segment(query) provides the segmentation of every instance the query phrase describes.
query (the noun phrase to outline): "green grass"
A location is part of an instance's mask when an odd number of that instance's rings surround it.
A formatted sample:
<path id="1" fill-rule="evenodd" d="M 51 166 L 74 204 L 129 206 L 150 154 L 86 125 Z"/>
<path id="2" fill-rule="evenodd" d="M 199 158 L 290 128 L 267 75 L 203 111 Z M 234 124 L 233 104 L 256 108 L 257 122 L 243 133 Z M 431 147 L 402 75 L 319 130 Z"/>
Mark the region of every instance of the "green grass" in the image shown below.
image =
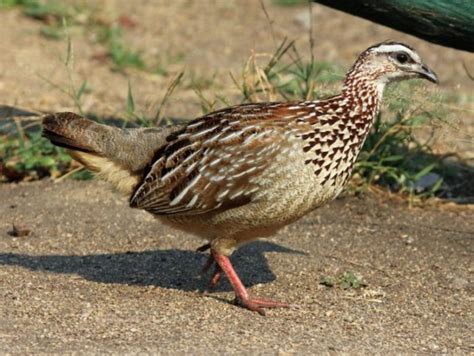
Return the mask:
<path id="1" fill-rule="evenodd" d="M 112 63 L 112 68 L 119 71 L 125 68 L 130 67 L 142 70 L 146 69 L 145 63 L 140 53 L 130 48 L 125 42 L 123 38 L 123 29 L 117 26 L 105 26 L 100 30 L 101 32 L 100 40 L 107 48 L 108 54 Z"/>
<path id="2" fill-rule="evenodd" d="M 23 6 L 23 13 L 27 16 L 51 24 L 55 23 L 60 25 L 63 19 L 71 19 L 76 11 L 74 8 L 70 7 L 59 1 L 38 1 L 30 0 L 28 1 L 24 1 L 19 5 Z"/>
<path id="3" fill-rule="evenodd" d="M 450 176 L 449 170 L 442 157 L 435 154 L 431 147 L 430 138 L 420 139 L 416 133 L 422 128 L 426 131 L 431 130 L 433 123 L 442 120 L 442 115 L 434 110 L 430 111 L 417 107 L 413 100 L 405 95 L 399 100 L 387 97 L 389 103 L 387 109 L 379 114 L 375 121 L 373 128 L 366 141 L 354 169 L 354 175 L 359 179 L 358 191 L 364 191 L 371 185 L 376 184 L 382 186 L 391 191 L 407 195 L 411 199 L 416 198 L 427 198 L 442 194 L 444 189 L 444 180 Z M 411 83 L 402 83 L 399 87 L 393 88 L 398 92 L 410 93 L 402 89 Z M 427 178 L 429 173 L 431 177 L 431 182 L 422 184 L 423 178 Z"/>
<path id="4" fill-rule="evenodd" d="M 415 105 L 407 95 L 398 96 L 390 95 L 389 91 L 386 95 L 389 103 L 388 109 L 377 117 L 373 128 L 364 145 L 355 168 L 355 173 L 362 178 L 365 187 L 375 183 L 401 193 L 406 193 L 410 196 L 416 195 L 420 197 L 427 197 L 434 196 L 442 186 L 445 167 L 442 160 L 434 154 L 428 141 L 424 142 L 416 137 L 415 131 L 422 127 L 426 127 L 435 120 L 439 119 L 441 113 L 429 111 L 414 107 Z M 417 183 L 430 172 L 440 177 L 432 185 L 421 190 Z M 413 92 L 414 83 L 401 83 L 398 87 L 394 88 L 392 93 Z"/>
<path id="5" fill-rule="evenodd" d="M 342 80 L 344 76 L 344 70 L 338 66 L 324 61 L 316 61 L 312 56 L 309 62 L 303 60 L 293 41 L 289 41 L 285 39 L 281 43 L 265 64 L 255 56 L 251 57 L 246 64 L 239 77 L 232 73 L 232 78 L 236 86 L 242 94 L 242 102 L 247 102 L 281 100 L 311 100 L 320 96 L 320 88 L 326 88 L 327 86 Z"/>
<path id="6" fill-rule="evenodd" d="M 279 6 L 295 6 L 308 4 L 309 0 L 272 0 L 272 3 Z"/>
<path id="7" fill-rule="evenodd" d="M 64 39 L 66 35 L 64 29 L 56 26 L 45 26 L 40 29 L 40 33 L 43 37 L 54 40 L 59 40 Z"/>
<path id="8" fill-rule="evenodd" d="M 12 181 L 41 179 L 47 176 L 58 176 L 71 168 L 72 159 L 62 149 L 53 145 L 47 140 L 41 137 L 40 132 L 34 133 L 19 133 L 13 136 L 0 137 L 0 157 L 4 158 L 0 164 L 5 179 Z"/>
<path id="9" fill-rule="evenodd" d="M 315 61 L 306 63 L 304 62 L 299 62 L 287 68 L 283 68 L 282 72 L 279 72 L 279 68 L 276 69 L 275 74 L 280 73 L 285 74 L 282 80 L 277 80 L 277 84 L 281 95 L 286 98 L 307 99 L 314 98 L 317 94 L 316 88 L 322 86 L 335 83 L 341 81 L 344 76 L 343 70 L 327 62 L 320 62 Z M 272 80 L 272 76 L 270 76 L 270 80 Z"/>
<path id="10" fill-rule="evenodd" d="M 367 286 L 363 279 L 350 271 L 346 271 L 336 277 L 326 276 L 321 279 L 320 284 L 330 288 L 337 287 L 344 289 L 357 289 L 362 288 Z"/>
<path id="11" fill-rule="evenodd" d="M 74 24 L 77 16 L 82 10 L 81 8 L 66 5 L 64 2 L 53 0 L 0 0 L 0 9 L 7 9 L 13 7 L 19 7 L 22 9 L 22 13 L 26 16 L 42 22 L 44 25 L 40 30 L 41 35 L 49 39 L 58 40 L 65 38 L 64 23 Z"/>
<path id="12" fill-rule="evenodd" d="M 124 40 L 123 36 L 124 28 L 112 21 L 109 23 L 97 19 L 100 17 L 94 15 L 99 9 L 76 5 L 74 6 L 58 0 L 0 0 L 0 9 L 7 9 L 16 6 L 21 8 L 24 15 L 42 22 L 44 24 L 40 30 L 40 35 L 51 40 L 63 40 L 68 36 L 67 32 L 69 27 L 74 26 L 82 28 L 83 30 L 96 33 L 99 40 L 106 48 L 106 56 L 110 61 L 112 70 L 118 71 L 122 71 L 127 68 L 132 68 L 154 72 L 160 75 L 167 75 L 166 68 L 162 65 L 155 66 L 155 69 L 149 68 L 144 61 L 140 52 L 135 50 Z"/>

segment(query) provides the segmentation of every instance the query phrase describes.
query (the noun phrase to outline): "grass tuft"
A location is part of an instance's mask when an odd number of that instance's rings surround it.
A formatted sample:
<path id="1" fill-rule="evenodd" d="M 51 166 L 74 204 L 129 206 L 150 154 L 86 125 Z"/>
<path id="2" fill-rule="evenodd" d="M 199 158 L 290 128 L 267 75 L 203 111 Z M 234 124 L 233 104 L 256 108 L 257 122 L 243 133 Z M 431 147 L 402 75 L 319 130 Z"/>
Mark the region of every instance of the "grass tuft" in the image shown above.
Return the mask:
<path id="1" fill-rule="evenodd" d="M 65 21 L 72 24 L 76 23 L 76 18 L 81 12 L 80 8 L 67 5 L 63 2 L 54 0 L 1 0 L 0 3 L 0 9 L 5 9 L 13 7 L 19 7 L 22 9 L 22 13 L 26 16 L 42 22 L 44 25 L 40 30 L 40 34 L 46 38 L 54 40 L 62 40 L 66 36 L 63 24 Z"/>
<path id="2" fill-rule="evenodd" d="M 345 271 L 340 275 L 336 277 L 328 276 L 323 277 L 319 283 L 325 286 L 330 288 L 337 287 L 344 289 L 359 289 L 365 287 L 367 287 L 367 283 L 363 281 L 363 279 L 350 271 Z"/>
<path id="3" fill-rule="evenodd" d="M 102 42 L 106 45 L 109 57 L 111 60 L 113 70 L 121 71 L 125 68 L 129 67 L 142 70 L 146 69 L 145 63 L 140 53 L 128 47 L 123 39 L 123 29 L 117 26 L 111 26 L 102 28 L 101 42 Z"/>
<path id="4" fill-rule="evenodd" d="M 77 168 L 77 164 L 73 163 L 71 158 L 60 148 L 51 144 L 48 140 L 42 137 L 40 132 L 37 131 L 32 133 L 17 133 L 14 137 L 8 136 L 0 137 L 0 155 L 2 159 L 0 162 L 0 178 L 5 181 L 10 181 L 35 180 L 50 176 L 57 177 L 66 171 Z"/>

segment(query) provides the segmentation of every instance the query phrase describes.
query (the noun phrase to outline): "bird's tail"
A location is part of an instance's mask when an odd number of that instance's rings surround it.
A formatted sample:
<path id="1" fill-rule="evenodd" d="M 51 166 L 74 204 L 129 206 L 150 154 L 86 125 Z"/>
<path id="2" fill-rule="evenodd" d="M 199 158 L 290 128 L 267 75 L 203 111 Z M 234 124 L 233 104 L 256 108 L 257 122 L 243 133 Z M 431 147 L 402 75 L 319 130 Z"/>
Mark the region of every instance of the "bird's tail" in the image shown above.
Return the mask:
<path id="1" fill-rule="evenodd" d="M 53 144 L 66 148 L 71 157 L 78 161 L 100 178 L 110 182 L 120 191 L 126 194 L 130 194 L 141 179 L 145 168 L 152 160 L 155 153 L 166 141 L 166 136 L 170 133 L 170 129 L 160 129 L 156 128 L 122 129 L 96 123 L 73 113 L 64 112 L 49 115 L 43 118 L 43 136 L 50 140 Z"/>

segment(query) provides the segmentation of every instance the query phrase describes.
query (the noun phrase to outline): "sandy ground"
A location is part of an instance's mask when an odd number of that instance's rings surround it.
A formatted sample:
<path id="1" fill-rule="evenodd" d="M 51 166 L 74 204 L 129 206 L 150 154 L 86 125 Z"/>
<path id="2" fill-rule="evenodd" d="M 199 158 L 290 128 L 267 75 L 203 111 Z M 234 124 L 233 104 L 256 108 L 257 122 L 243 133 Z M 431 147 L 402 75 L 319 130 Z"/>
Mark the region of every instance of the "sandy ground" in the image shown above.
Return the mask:
<path id="1" fill-rule="evenodd" d="M 68 181 L 56 184 L 44 181 L 36 183 L 3 186 L 0 190 L 0 295 L 0 352 L 24 353 L 81 351 L 108 352 L 159 351 L 165 353 L 316 353 L 332 351 L 383 353 L 409 352 L 466 353 L 473 352 L 473 240 L 472 209 L 436 210 L 409 209 L 405 206 L 375 198 L 338 200 L 281 231 L 274 239 L 247 244 L 232 257 L 236 267 L 252 294 L 280 299 L 298 305 L 289 310 L 271 310 L 262 316 L 232 305 L 233 294 L 226 280 L 213 293 L 203 294 L 209 276 L 200 277 L 198 273 L 207 255 L 193 251 L 203 242 L 162 226 L 146 213 L 128 208 L 126 201 L 109 191 L 104 183 Z M 368 286 L 360 289 L 329 288 L 319 284 L 321 278 L 338 275 L 345 271 L 351 271 L 362 277 Z M 23 237 L 9 236 L 13 221 L 32 230 L 31 234 Z"/>
<path id="2" fill-rule="evenodd" d="M 383 198 L 341 199 L 283 230 L 276 238 L 247 245 L 232 257 L 238 271 L 253 295 L 277 298 L 298 305 L 290 310 L 271 310 L 264 318 L 230 304 L 233 295 L 226 280 L 214 293 L 202 294 L 209 276 L 198 277 L 207 255 L 193 252 L 202 242 L 162 226 L 145 213 L 128 209 L 126 202 L 100 183 L 67 181 L 56 184 L 47 181 L 0 186 L 0 352 L 24 353 L 89 351 L 108 352 L 251 353 L 387 352 L 474 353 L 473 324 L 473 207 L 411 209 Z M 186 81 L 165 107 L 165 115 L 188 118 L 201 114 L 199 100 L 189 85 L 193 79 L 205 82 L 216 78 L 205 92 L 211 99 L 215 93 L 236 95 L 227 72 L 239 73 L 251 52 L 270 53 L 275 49 L 269 27 L 258 1 L 141 1 L 109 0 L 101 2 L 102 12 L 112 19 L 127 13 L 138 25 L 125 32 L 125 39 L 133 49 L 139 49 L 148 63 L 164 62 L 169 73 L 168 77 L 139 71 L 113 72 L 109 64 L 93 59 L 105 49 L 80 28 L 71 28 L 75 62 L 72 78 L 76 87 L 87 78 L 89 90 L 83 97 L 83 109 L 88 113 L 106 116 L 124 116 L 128 80 L 132 83 L 137 111 L 151 115 L 174 75 L 186 67 Z M 315 57 L 348 68 L 358 53 L 374 43 L 389 39 L 405 41 L 415 47 L 443 80 L 439 88 L 426 86 L 427 94 L 454 95 L 459 101 L 446 108 L 454 128 L 439 127 L 439 152 L 456 151 L 466 158 L 473 157 L 474 125 L 473 83 L 466 75 L 462 62 L 474 73 L 474 55 L 437 46 L 365 21 L 317 5 L 313 6 Z M 70 84 L 63 62 L 67 43 L 45 39 L 38 34 L 43 23 L 27 18 L 16 9 L 0 12 L 0 119 L 5 118 L 3 105 L 43 111 L 76 110 L 70 98 L 40 77 L 44 77 L 64 89 Z M 267 10 L 272 19 L 276 41 L 295 38 L 303 55 L 307 55 L 308 13 L 306 7 L 276 7 L 267 1 Z M 359 290 L 324 287 L 318 283 L 323 277 L 336 276 L 348 270 L 362 276 L 369 286 Z M 33 231 L 23 238 L 8 235 L 14 221 Z"/>

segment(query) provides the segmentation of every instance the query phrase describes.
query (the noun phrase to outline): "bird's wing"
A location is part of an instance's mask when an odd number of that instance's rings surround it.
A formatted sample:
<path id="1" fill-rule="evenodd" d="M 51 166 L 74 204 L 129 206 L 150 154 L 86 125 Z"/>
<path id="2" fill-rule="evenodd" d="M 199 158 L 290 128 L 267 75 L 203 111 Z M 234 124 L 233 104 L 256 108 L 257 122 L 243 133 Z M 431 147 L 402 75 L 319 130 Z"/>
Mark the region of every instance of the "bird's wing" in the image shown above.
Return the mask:
<path id="1" fill-rule="evenodd" d="M 278 155 L 288 153 L 292 149 L 289 137 L 295 133 L 288 129 L 288 121 L 297 114 L 288 110 L 289 104 L 253 104 L 225 109 L 192 121 L 183 129 L 169 136 L 169 143 L 160 148 L 142 183 L 137 188 L 130 201 L 130 206 L 143 209 L 157 215 L 199 214 L 220 208 L 229 208 L 242 205 L 250 201 L 252 195 L 258 189 L 252 182 L 252 178 L 261 174 Z M 302 121 L 299 130 L 308 129 Z"/>

